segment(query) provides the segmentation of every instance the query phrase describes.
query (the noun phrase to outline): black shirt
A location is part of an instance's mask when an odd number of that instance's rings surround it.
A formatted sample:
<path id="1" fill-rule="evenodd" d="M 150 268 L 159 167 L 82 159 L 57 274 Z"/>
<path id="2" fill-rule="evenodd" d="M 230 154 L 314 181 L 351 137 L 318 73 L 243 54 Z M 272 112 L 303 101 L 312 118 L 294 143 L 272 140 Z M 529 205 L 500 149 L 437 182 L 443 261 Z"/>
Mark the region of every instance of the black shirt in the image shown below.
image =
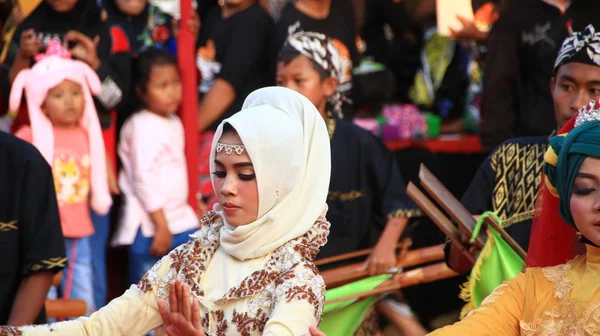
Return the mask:
<path id="1" fill-rule="evenodd" d="M 413 83 L 416 74 L 421 65 L 421 52 L 423 45 L 423 28 L 410 17 L 405 2 L 399 2 L 392 0 L 369 0 L 364 2 L 365 6 L 364 13 L 364 25 L 360 35 L 365 43 L 366 48 L 364 55 L 370 57 L 383 64 L 393 73 L 396 80 L 396 97 L 401 101 L 408 101 L 408 92 Z M 386 37 L 385 24 L 390 28 L 392 34 L 391 41 Z"/>
<path id="2" fill-rule="evenodd" d="M 42 53 L 50 41 L 55 40 L 62 44 L 65 35 L 72 30 L 77 30 L 91 39 L 98 38 L 97 55 L 101 63 L 96 72 L 102 84 L 102 90 L 99 96 L 94 98 L 100 119 L 106 129 L 110 124 L 110 112 L 118 105 L 125 100 L 130 84 L 131 53 L 126 37 L 121 30 L 102 22 L 100 9 L 94 0 L 79 0 L 75 6 L 70 12 L 64 13 L 55 12 L 47 2 L 42 2 L 17 28 L 12 42 L 18 47 L 21 34 L 24 30 L 33 29 L 42 40 L 43 45 L 41 49 Z M 11 86 L 7 75 L 16 55 L 8 55 L 3 65 L 4 70 L 1 75 L 4 100 L 8 101 Z"/>
<path id="3" fill-rule="evenodd" d="M 338 49 L 342 60 L 342 77 L 340 80 L 340 90 L 344 92 L 350 92 L 352 76 L 352 66 L 358 66 L 361 58 L 356 45 L 356 22 L 352 5 L 349 0 L 332 0 L 329 15 L 323 19 L 315 19 L 301 12 L 295 8 L 293 3 L 288 4 L 284 9 L 276 26 L 275 49 L 273 54 L 277 55 L 283 46 L 288 36 L 288 28 L 299 22 L 299 29 L 303 31 L 321 33 L 331 38 Z"/>
<path id="4" fill-rule="evenodd" d="M 526 252 L 528 248 L 533 215 L 544 162 L 543 158 L 548 146 L 548 136 L 513 138 L 500 145 L 480 166 L 467 190 L 463 196 L 461 202 L 472 214 L 479 215 L 487 211 L 495 211 L 502 221 L 502 225 L 505 229 Z"/>
<path id="5" fill-rule="evenodd" d="M 575 0 L 563 15 L 559 9 L 540 0 L 521 0 L 510 2 L 493 27 L 488 37 L 482 108 L 481 138 L 484 150 L 491 150 L 507 139 L 526 136 L 540 136 L 549 134 L 556 127 L 552 100 L 549 83 L 553 73 L 553 65 L 563 41 L 568 36 L 567 21 L 572 20 L 574 30 L 580 30 L 595 19 L 585 14 L 597 13 L 600 2 L 593 0 Z"/>
<path id="6" fill-rule="evenodd" d="M 0 269 L 0 324 L 6 324 L 19 286 L 25 277 L 36 272 L 50 270 L 56 272 L 65 267 L 67 263 L 64 238 L 62 234 L 52 173 L 49 165 L 35 147 L 7 133 L 0 132 L 0 253 L 3 257 Z M 42 315 L 36 322 L 45 323 Z"/>
<path id="7" fill-rule="evenodd" d="M 335 120 L 331 143 L 331 177 L 327 203 L 329 207 L 327 218 L 331 224 L 330 232 L 327 244 L 321 248 L 317 258 L 324 258 L 355 251 L 373 246 L 377 241 L 390 217 L 402 217 L 407 218 L 420 216 L 421 212 L 405 193 L 405 185 L 395 158 L 378 138 L 347 120 Z M 333 120 L 329 120 L 330 133 Z M 328 265 L 325 269 L 335 265 Z"/>
<path id="8" fill-rule="evenodd" d="M 201 73 L 200 94 L 206 94 L 216 78 L 220 78 L 231 84 L 235 90 L 236 96 L 234 101 L 220 118 L 212 125 L 211 129 L 215 129 L 222 120 L 229 117 L 240 110 L 247 95 L 259 88 L 275 84 L 275 76 L 269 66 L 269 47 L 272 43 L 273 30 L 274 24 L 271 17 L 257 4 L 253 4 L 248 8 L 225 19 L 222 18 L 220 6 L 213 7 L 202 24 L 198 44 L 198 64 Z"/>

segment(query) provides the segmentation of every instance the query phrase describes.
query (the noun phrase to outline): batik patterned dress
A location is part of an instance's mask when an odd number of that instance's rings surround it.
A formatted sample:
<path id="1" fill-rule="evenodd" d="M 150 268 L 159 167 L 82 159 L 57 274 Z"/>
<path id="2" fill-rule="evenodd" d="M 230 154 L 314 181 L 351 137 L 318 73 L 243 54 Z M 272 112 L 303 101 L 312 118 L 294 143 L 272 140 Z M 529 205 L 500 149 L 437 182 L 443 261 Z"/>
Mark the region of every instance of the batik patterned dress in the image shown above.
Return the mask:
<path id="1" fill-rule="evenodd" d="M 133 286 L 122 295 L 88 318 L 42 326 L 13 327 L 0 327 L 0 335 L 142 335 L 163 324 L 156 305 L 158 299 L 168 299 L 170 282 L 179 278 L 191 287 L 191 296 L 199 301 L 203 329 L 206 335 L 300 335 L 308 333 L 309 327 L 319 325 L 325 294 L 325 284 L 312 261 L 322 245 L 326 243 L 330 225 L 322 214 L 310 230 L 302 236 L 289 241 L 273 252 L 263 257 L 235 262 L 219 245 L 220 230 L 224 224 L 219 214 L 211 210 L 203 219 L 200 230 L 192 236 L 189 242 L 176 248 L 153 267 L 138 284 Z M 241 274 L 249 274 L 235 286 L 228 288 L 227 284 Z M 226 293 L 217 300 L 212 300 L 216 293 Z"/>

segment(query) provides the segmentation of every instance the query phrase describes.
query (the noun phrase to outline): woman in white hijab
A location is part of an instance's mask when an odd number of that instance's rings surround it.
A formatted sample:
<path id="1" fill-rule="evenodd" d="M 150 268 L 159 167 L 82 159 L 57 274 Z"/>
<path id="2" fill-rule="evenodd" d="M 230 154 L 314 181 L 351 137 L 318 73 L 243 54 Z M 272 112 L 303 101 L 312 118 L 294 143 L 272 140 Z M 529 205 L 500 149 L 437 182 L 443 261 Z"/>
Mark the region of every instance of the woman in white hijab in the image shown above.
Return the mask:
<path id="1" fill-rule="evenodd" d="M 202 219 L 200 228 L 187 243 L 178 247 L 154 266 L 139 283 L 90 317 L 43 326 L 1 327 L 0 334 L 39 335 L 142 335 L 164 324 L 156 302 L 169 299 L 171 284 L 176 278 L 191 292 L 195 316 L 199 316 L 198 326 L 205 335 L 303 335 L 320 322 L 325 292 L 324 283 L 312 261 L 322 245 L 326 244 L 329 225 L 325 218 L 330 171 L 330 145 L 325 123 L 314 106 L 300 94 L 284 87 L 259 89 L 248 96 L 241 111 L 220 124 L 212 144 L 211 165 L 213 186 L 220 203 Z"/>

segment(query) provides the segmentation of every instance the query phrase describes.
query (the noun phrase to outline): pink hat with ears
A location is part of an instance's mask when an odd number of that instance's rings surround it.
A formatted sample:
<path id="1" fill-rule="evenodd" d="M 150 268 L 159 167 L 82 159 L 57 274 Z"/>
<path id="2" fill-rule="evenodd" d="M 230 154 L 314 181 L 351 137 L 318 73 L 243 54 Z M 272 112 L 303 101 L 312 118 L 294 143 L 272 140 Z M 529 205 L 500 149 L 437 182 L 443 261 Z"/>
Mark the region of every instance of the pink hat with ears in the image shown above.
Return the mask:
<path id="1" fill-rule="evenodd" d="M 36 55 L 37 63 L 30 69 L 22 70 L 15 79 L 11 89 L 9 103 L 10 109 L 17 110 L 21 103 L 22 92 L 25 91 L 34 144 L 48 162 L 52 165 L 54 154 L 54 140 L 53 127 L 48 117 L 43 113 L 41 108 L 46 98 L 48 91 L 65 80 L 71 80 L 81 85 L 83 89 L 85 104 L 84 111 L 80 124 L 87 134 L 90 147 L 91 167 L 91 207 L 100 214 L 105 214 L 109 211 L 112 201 L 109 191 L 107 179 L 105 149 L 100 124 L 91 94 L 98 95 L 101 90 L 101 84 L 97 75 L 86 63 L 70 59 L 71 54 L 57 42 L 51 41 L 45 54 Z"/>

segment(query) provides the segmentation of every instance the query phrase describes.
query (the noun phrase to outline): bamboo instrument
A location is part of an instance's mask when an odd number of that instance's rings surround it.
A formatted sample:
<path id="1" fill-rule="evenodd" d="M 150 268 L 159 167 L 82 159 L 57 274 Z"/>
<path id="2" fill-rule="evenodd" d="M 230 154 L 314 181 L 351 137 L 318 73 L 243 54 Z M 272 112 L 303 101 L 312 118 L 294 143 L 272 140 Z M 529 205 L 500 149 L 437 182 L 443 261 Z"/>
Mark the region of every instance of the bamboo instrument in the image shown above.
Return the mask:
<path id="1" fill-rule="evenodd" d="M 365 249 L 361 250 L 330 257 L 321 259 L 314 262 L 315 266 L 321 266 L 337 262 L 351 259 L 367 255 L 369 255 L 373 252 L 374 248 Z M 397 243 L 395 249 L 401 249 L 408 245 L 409 246 L 413 243 L 408 238 Z"/>
<path id="2" fill-rule="evenodd" d="M 333 288 L 368 277 L 368 271 L 364 266 L 364 262 L 340 267 L 338 268 L 321 272 L 321 274 L 324 279 L 327 288 Z M 399 259 L 397 267 L 400 268 L 404 268 L 416 266 L 422 264 L 438 261 L 444 259 L 444 252 L 442 246 L 437 245 L 435 246 L 427 247 L 405 252 Z"/>
<path id="3" fill-rule="evenodd" d="M 421 164 L 419 172 L 419 179 L 423 187 L 435 200 L 457 223 L 461 227 L 471 236 L 473 232 L 476 222 L 472 215 L 450 192 L 427 168 L 425 165 Z M 479 249 L 483 248 L 486 236 L 482 233 L 476 239 L 475 244 Z"/>
<path id="4" fill-rule="evenodd" d="M 476 222 L 468 211 L 445 187 L 424 165 L 420 166 L 419 177 L 422 185 L 432 196 L 450 215 L 454 220 L 471 235 Z M 499 224 L 493 217 L 489 216 L 485 218 L 484 223 L 498 232 L 501 236 L 513 249 L 522 259 L 526 259 L 526 253 L 522 248 Z M 475 245 L 482 248 L 485 241 L 483 233 L 480 233 L 476 240 Z"/>
<path id="5" fill-rule="evenodd" d="M 325 304 L 331 304 L 355 299 L 357 300 L 365 298 L 370 296 L 377 295 L 412 286 L 419 284 L 431 282 L 452 277 L 458 275 L 458 274 L 449 268 L 443 261 L 432 265 L 426 266 L 405 272 L 384 282 L 372 290 L 367 292 L 349 295 L 333 300 L 326 301 Z"/>
<path id="6" fill-rule="evenodd" d="M 489 216 L 484 219 L 486 224 L 491 227 L 499 233 L 504 240 L 504 241 L 508 243 L 519 256 L 524 260 L 526 259 L 526 253 L 520 245 L 501 227 L 493 217 Z"/>
<path id="7" fill-rule="evenodd" d="M 45 300 L 45 308 L 47 317 L 52 318 L 70 318 L 84 316 L 87 308 L 85 300 L 75 299 L 54 299 L 50 300 Z"/>
<path id="8" fill-rule="evenodd" d="M 411 181 L 406 190 L 407 193 L 425 213 L 444 233 L 455 244 L 465 250 L 469 250 L 463 245 L 459 231 L 431 201 L 428 197 L 423 194 Z M 474 264 L 476 259 L 468 253 L 464 255 Z"/>

